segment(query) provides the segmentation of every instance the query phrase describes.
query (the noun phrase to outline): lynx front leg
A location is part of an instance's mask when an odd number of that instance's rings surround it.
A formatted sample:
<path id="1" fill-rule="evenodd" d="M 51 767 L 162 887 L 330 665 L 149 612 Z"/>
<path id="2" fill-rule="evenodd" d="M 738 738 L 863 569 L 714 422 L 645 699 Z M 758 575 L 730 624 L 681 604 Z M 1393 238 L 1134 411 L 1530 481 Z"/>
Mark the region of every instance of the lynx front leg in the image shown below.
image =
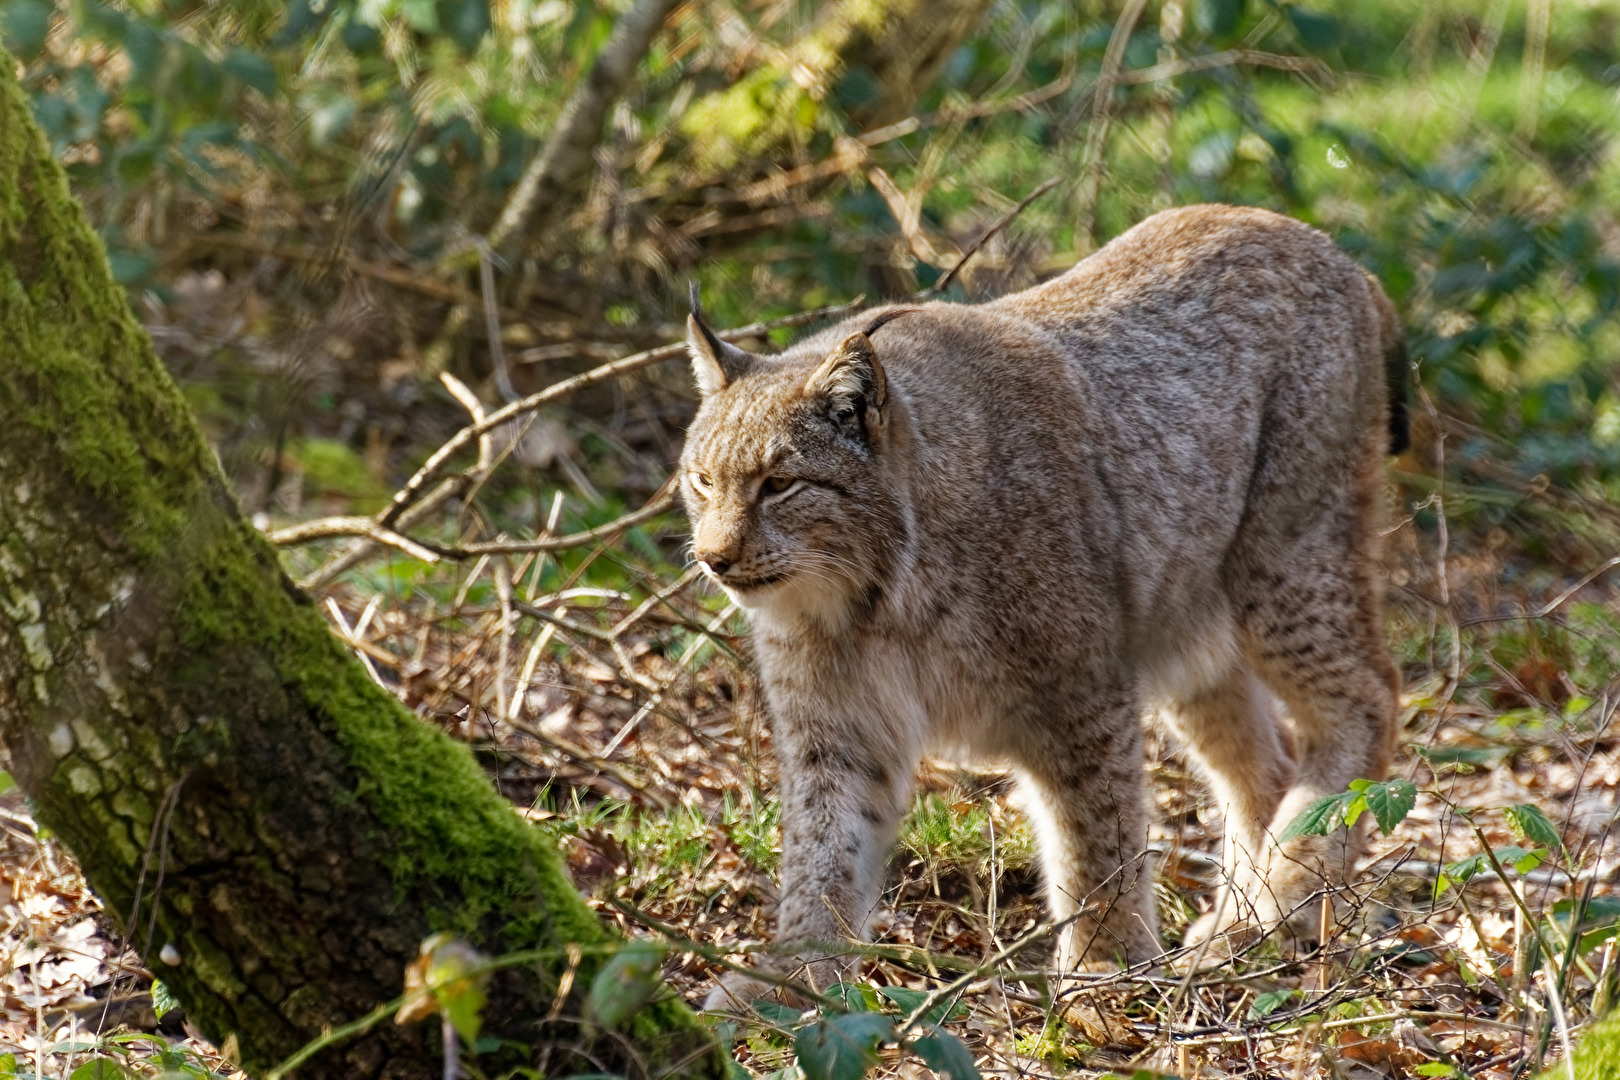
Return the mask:
<path id="1" fill-rule="evenodd" d="M 882 890 L 887 858 L 916 766 L 917 756 L 910 752 L 902 758 L 846 737 L 830 738 L 802 735 L 785 741 L 783 757 L 783 853 L 777 939 L 785 944 L 865 939 Z M 811 974 L 819 985 L 832 981 L 852 965 L 833 960 L 814 963 Z"/>
<path id="2" fill-rule="evenodd" d="M 855 960 L 815 946 L 866 938 L 883 886 L 885 869 L 896 827 L 909 795 L 919 755 L 913 741 L 881 730 L 881 723 L 833 724 L 821 717 L 810 723 L 795 723 L 790 717 L 777 725 L 783 808 L 783 852 L 776 939 L 783 946 L 807 945 L 791 959 L 771 963 L 771 967 L 822 989 L 852 970 Z M 756 980 L 734 976 L 722 981 L 705 1002 L 708 1008 L 734 1009 L 772 989 Z"/>
<path id="3" fill-rule="evenodd" d="M 1152 886 L 1152 866 L 1146 856 L 1146 820 L 1140 725 L 1133 704 L 1127 703 L 1101 717 L 1088 717 L 1070 730 L 1052 733 L 1059 745 L 1031 748 L 1020 763 L 1026 808 L 1035 822 L 1052 918 L 1073 920 L 1058 938 L 1055 962 L 1059 970 L 1141 963 L 1161 956 Z"/>

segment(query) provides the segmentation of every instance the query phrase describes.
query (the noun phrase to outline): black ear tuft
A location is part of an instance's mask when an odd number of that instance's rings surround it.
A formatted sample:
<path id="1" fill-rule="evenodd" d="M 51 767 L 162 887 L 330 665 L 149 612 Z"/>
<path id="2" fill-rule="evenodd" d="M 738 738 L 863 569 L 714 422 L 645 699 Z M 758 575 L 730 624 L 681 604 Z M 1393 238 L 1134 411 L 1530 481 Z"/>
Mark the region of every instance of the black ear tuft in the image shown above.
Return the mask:
<path id="1" fill-rule="evenodd" d="M 701 395 L 706 397 L 721 390 L 750 369 L 754 360 L 752 354 L 721 340 L 708 326 L 702 317 L 698 287 L 695 281 L 690 284 L 691 311 L 687 321 L 687 348 L 692 361 L 695 380 Z"/>

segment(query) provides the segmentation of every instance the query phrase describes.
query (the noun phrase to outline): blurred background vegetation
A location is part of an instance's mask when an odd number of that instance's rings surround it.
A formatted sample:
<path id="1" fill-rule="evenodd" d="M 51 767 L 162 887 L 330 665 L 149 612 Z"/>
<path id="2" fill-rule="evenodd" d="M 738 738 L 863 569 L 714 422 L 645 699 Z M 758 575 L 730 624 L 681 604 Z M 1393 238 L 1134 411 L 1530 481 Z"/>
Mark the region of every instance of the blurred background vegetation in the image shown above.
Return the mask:
<path id="1" fill-rule="evenodd" d="M 1620 195 L 1620 8 L 1600 0 L 1205 0 L 1055 4 L 1009 0 L 615 0 L 298 0 L 291 2 L 4 0 L 0 28 L 24 70 L 39 118 L 108 243 L 113 263 L 209 430 L 249 509 L 281 517 L 351 507 L 367 512 L 465 416 L 436 378 L 449 370 L 491 403 L 677 335 L 688 279 L 698 280 L 714 322 L 731 326 L 856 297 L 900 298 L 934 282 L 1006 211 L 1048 179 L 1058 182 L 977 253 L 945 295 L 982 300 L 1050 276 L 1158 208 L 1213 200 L 1264 205 L 1321 226 L 1380 277 L 1405 316 L 1428 407 L 1418 454 L 1401 466 L 1414 495 L 1424 495 L 1445 433 L 1457 512 L 1484 527 L 1525 525 L 1531 549 L 1577 562 L 1590 551 L 1534 519 L 1523 494 L 1556 486 L 1587 521 L 1620 494 L 1620 239 L 1613 210 Z M 528 430 L 513 457 L 571 491 L 569 515 L 640 502 L 665 479 L 691 406 L 685 373 L 669 365 L 586 393 Z M 499 505 L 534 520 L 533 477 L 516 477 Z"/>

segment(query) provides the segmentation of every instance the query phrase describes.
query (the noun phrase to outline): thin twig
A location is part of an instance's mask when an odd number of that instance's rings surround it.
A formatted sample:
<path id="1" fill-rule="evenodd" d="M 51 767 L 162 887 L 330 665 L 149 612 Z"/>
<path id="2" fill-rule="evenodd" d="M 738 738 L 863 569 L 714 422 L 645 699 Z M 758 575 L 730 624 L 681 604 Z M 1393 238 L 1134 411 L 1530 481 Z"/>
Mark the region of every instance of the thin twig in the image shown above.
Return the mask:
<path id="1" fill-rule="evenodd" d="M 498 392 L 506 403 L 517 400 L 518 396 L 511 382 L 503 347 L 501 323 L 499 315 L 494 273 L 495 256 L 489 245 L 480 238 L 476 245 L 479 261 L 480 290 L 485 319 L 487 343 L 491 365 Z"/>
<path id="2" fill-rule="evenodd" d="M 1335 82 L 1332 68 L 1318 58 L 1278 54 L 1249 49 L 1234 49 L 1220 52 L 1184 58 L 1143 68 L 1119 72 L 1113 80 L 1115 85 L 1139 85 L 1161 81 L 1192 73 L 1231 66 L 1248 66 L 1265 67 L 1308 75 L 1331 87 Z"/>
<path id="3" fill-rule="evenodd" d="M 974 241 L 951 268 L 934 283 L 916 294 L 916 299 L 925 299 L 942 292 L 955 280 L 959 273 L 986 243 L 1010 224 L 1037 199 L 1057 185 L 1061 178 L 1053 177 L 1039 185 L 1022 200 L 991 225 L 978 239 Z"/>
<path id="4" fill-rule="evenodd" d="M 1523 620 L 1537 620 L 1549 617 L 1580 591 L 1606 573 L 1620 566 L 1620 554 L 1607 560 L 1583 576 L 1552 600 L 1536 609 L 1513 614 L 1481 616 L 1458 623 L 1463 628 L 1490 623 Z"/>
<path id="5" fill-rule="evenodd" d="M 1077 243 L 1091 243 L 1095 217 L 1095 211 L 1104 165 L 1104 152 L 1110 127 L 1112 99 L 1126 49 L 1135 27 L 1146 5 L 1146 0 L 1127 0 L 1114 26 L 1102 63 L 1092 101 L 1093 113 L 1082 156 L 1082 175 L 1079 195 L 1081 219 L 1076 236 Z"/>
<path id="6" fill-rule="evenodd" d="M 898 1030 L 902 1039 L 923 1017 L 943 1001 L 965 988 L 978 978 L 996 970 L 1003 962 L 1037 941 L 1068 926 L 1084 912 L 1078 912 L 1068 918 L 1058 922 L 1042 923 L 982 963 L 970 969 L 961 976 L 938 988 L 927 996 L 912 1010 Z"/>
<path id="7" fill-rule="evenodd" d="M 533 540 L 495 540 L 456 546 L 414 540 L 378 525 L 373 518 L 347 517 L 324 518 L 274 531 L 267 536 L 276 546 L 288 546 L 339 537 L 363 537 L 392 547 L 428 563 L 436 563 L 442 559 L 463 560 L 509 554 L 558 551 L 585 546 L 597 541 L 612 538 L 629 529 L 666 513 L 674 507 L 677 498 L 667 490 L 639 509 L 599 526 L 558 537 L 543 536 Z"/>
<path id="8" fill-rule="evenodd" d="M 675 506 L 677 499 L 671 484 L 641 508 L 602 525 L 558 537 L 543 537 L 527 541 L 507 540 L 489 541 L 442 549 L 441 554 L 448 558 L 462 559 L 488 555 L 557 551 L 584 546 L 599 540 L 612 538 L 631 528 L 667 513 Z"/>
<path id="9" fill-rule="evenodd" d="M 340 516 L 319 519 L 274 530 L 266 534 L 271 543 L 279 547 L 299 545 L 324 539 L 358 537 L 398 550 L 416 559 L 430 564 L 437 563 L 441 556 L 436 550 L 379 524 L 371 517 Z"/>

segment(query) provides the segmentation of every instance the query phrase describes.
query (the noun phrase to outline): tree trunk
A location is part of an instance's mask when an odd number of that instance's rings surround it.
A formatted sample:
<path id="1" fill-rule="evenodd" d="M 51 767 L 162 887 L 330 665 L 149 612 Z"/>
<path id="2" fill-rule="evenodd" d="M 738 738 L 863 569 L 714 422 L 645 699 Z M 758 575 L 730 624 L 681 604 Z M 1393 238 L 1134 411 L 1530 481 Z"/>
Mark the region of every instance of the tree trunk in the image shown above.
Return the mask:
<path id="1" fill-rule="evenodd" d="M 813 133 L 815 111 L 841 78 L 860 68 L 870 79 L 868 100 L 851 108 L 851 119 L 865 129 L 903 118 L 931 84 L 952 51 L 972 31 L 990 5 L 989 0 L 840 0 L 832 4 L 775 60 L 744 75 L 735 85 L 700 100 L 682 117 L 681 128 L 693 141 L 697 163 L 710 171 L 725 171 L 746 163 L 776 157 L 787 146 L 804 141 Z"/>
<path id="2" fill-rule="evenodd" d="M 587 948 L 573 982 L 576 1003 L 610 937 L 571 887 L 551 839 L 520 819 L 491 787 L 466 748 L 420 722 L 366 675 L 282 572 L 272 548 L 242 516 L 186 404 L 155 355 L 33 120 L 10 57 L 0 52 L 0 547 L 0 737 L 39 816 L 79 859 L 93 887 L 204 1033 L 221 1045 L 235 1036 L 245 1068 L 260 1072 L 320 1033 L 402 993 L 402 972 L 427 934 L 448 930 L 488 954 L 577 943 Z M 545 1073 L 618 1070 L 632 1076 L 681 1063 L 686 1074 L 718 1075 L 721 1063 L 691 1013 L 669 1001 L 644 1009 L 620 1039 L 582 1027 L 571 1004 L 547 1020 L 565 959 L 495 975 L 485 1013 L 486 1032 L 549 1053 Z M 310 1061 L 301 1076 L 437 1076 L 439 1026 L 382 1024 Z"/>

